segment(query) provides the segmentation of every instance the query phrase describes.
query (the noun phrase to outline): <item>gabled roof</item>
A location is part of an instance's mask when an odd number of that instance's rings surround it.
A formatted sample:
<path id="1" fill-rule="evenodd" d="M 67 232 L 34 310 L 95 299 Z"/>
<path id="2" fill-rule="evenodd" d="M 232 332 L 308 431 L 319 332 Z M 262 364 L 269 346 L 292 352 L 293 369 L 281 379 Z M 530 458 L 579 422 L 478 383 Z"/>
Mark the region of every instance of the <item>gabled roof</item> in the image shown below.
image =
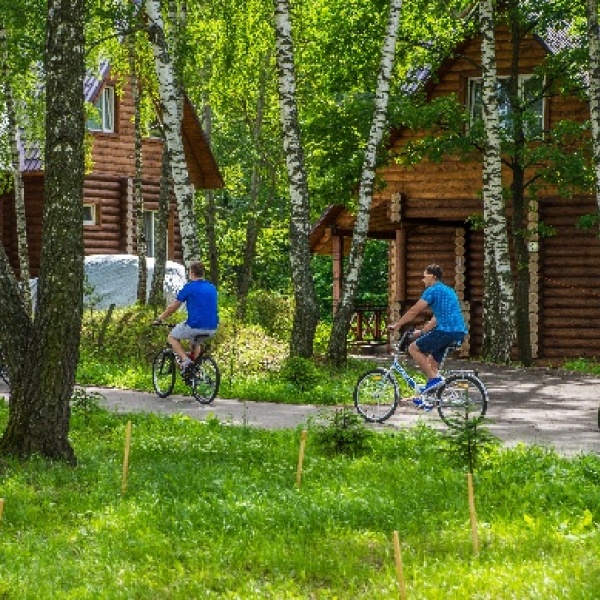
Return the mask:
<path id="1" fill-rule="evenodd" d="M 184 102 L 184 111 L 182 123 L 182 133 L 185 157 L 191 182 L 196 189 L 215 189 L 223 187 L 224 182 L 195 110 L 187 96 Z M 84 80 L 84 99 L 88 102 L 95 102 L 99 93 L 105 84 L 110 74 L 110 64 L 108 60 L 102 60 L 99 65 L 98 72 L 87 71 Z M 30 173 L 43 171 L 43 158 L 41 150 L 37 144 L 27 144 L 22 135 L 20 146 L 20 159 L 22 172 Z"/>

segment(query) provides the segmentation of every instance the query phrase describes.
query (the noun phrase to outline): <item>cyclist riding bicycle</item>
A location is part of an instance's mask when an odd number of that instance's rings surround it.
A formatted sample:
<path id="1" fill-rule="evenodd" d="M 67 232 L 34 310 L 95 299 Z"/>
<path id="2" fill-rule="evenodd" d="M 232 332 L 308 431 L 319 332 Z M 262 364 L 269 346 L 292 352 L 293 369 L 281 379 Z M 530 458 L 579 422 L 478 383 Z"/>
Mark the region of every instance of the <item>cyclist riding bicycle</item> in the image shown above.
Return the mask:
<path id="1" fill-rule="evenodd" d="M 187 319 L 174 327 L 170 332 L 167 339 L 170 345 L 179 358 L 182 372 L 186 371 L 202 350 L 201 345 L 195 345 L 192 358 L 188 357 L 180 340 L 189 339 L 191 344 L 196 336 L 204 336 L 211 337 L 215 335 L 219 323 L 218 308 L 218 294 L 214 284 L 204 279 L 205 269 L 201 262 L 197 261 L 191 263 L 188 270 L 189 274 L 189 280 L 179 292 L 176 298 L 154 322 L 156 325 L 160 324 L 178 310 L 185 302 L 187 313 Z"/>
<path id="2" fill-rule="evenodd" d="M 444 384 L 444 380 L 439 373 L 439 365 L 447 347 L 454 343 L 461 343 L 468 331 L 462 313 L 459 300 L 454 290 L 442 282 L 443 272 L 439 265 L 432 264 L 426 267 L 424 271 L 423 281 L 425 289 L 417 303 L 411 308 L 393 325 L 388 328 L 393 331 L 409 323 L 429 307 L 433 313 L 433 317 L 419 330 L 415 330 L 414 335 L 417 339 L 411 343 L 408 349 L 411 356 L 427 377 L 427 382 L 423 391 L 426 393 L 434 391 Z"/>

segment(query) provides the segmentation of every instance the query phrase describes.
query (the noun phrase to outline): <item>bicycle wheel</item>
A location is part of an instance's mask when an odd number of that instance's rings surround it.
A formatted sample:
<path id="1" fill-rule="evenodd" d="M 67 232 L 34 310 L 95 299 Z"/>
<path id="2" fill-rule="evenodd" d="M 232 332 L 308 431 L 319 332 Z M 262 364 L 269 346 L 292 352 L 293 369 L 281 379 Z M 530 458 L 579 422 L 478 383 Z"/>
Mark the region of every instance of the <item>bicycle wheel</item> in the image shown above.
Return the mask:
<path id="1" fill-rule="evenodd" d="M 172 392 L 174 388 L 177 368 L 173 351 L 169 349 L 165 349 L 157 354 L 153 362 L 153 386 L 158 396 L 162 398 L 169 396 Z"/>
<path id="2" fill-rule="evenodd" d="M 469 420 L 483 418 L 487 409 L 487 390 L 481 381 L 474 375 L 466 373 L 461 375 L 457 373 L 446 378 L 445 383 L 436 394 L 439 416 L 449 427 L 460 428 Z"/>
<path id="3" fill-rule="evenodd" d="M 202 404 L 208 404 L 212 402 L 217 395 L 220 383 L 220 373 L 216 362 L 209 356 L 203 356 L 191 367 L 188 381 L 195 399 Z"/>
<path id="4" fill-rule="evenodd" d="M 399 397 L 397 386 L 395 380 L 388 372 L 383 369 L 376 369 L 362 375 L 359 379 L 354 390 L 354 403 L 357 410 L 368 422 L 383 422 L 389 418 L 395 411 L 398 403 Z"/>

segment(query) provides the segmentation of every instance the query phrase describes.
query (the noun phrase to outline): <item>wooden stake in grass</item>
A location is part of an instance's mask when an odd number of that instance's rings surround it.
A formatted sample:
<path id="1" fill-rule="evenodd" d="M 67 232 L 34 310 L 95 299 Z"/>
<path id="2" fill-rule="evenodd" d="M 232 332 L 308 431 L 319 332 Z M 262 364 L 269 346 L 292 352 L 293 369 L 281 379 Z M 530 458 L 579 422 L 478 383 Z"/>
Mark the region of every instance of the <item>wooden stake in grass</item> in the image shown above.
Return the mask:
<path id="1" fill-rule="evenodd" d="M 406 591 L 403 573 L 403 565 L 402 560 L 401 547 L 398 532 L 394 530 L 393 535 L 393 539 L 395 555 L 395 559 L 397 575 L 399 587 L 399 596 L 401 600 L 406 600 Z"/>
<path id="2" fill-rule="evenodd" d="M 476 515 L 475 506 L 473 482 L 472 473 L 468 471 L 467 475 L 468 489 L 468 496 L 470 517 L 472 536 L 473 547 L 474 553 L 477 556 L 479 552 L 479 546 L 477 524 L 477 519 Z"/>
<path id="3" fill-rule="evenodd" d="M 0 522 L 1 524 L 3 510 L 4 506 L 4 499 L 2 498 L 0 498 Z"/>
<path id="4" fill-rule="evenodd" d="M 127 482 L 129 461 L 130 448 L 131 444 L 131 434 L 132 426 L 131 421 L 128 421 L 126 427 L 125 443 L 124 452 L 123 470 L 122 477 L 122 489 L 121 487 L 122 494 L 125 494 L 127 486 Z"/>
<path id="5" fill-rule="evenodd" d="M 303 430 L 301 434 L 301 439 L 298 462 L 296 480 L 296 486 L 300 489 L 301 481 L 303 464 L 307 434 L 307 430 Z"/>

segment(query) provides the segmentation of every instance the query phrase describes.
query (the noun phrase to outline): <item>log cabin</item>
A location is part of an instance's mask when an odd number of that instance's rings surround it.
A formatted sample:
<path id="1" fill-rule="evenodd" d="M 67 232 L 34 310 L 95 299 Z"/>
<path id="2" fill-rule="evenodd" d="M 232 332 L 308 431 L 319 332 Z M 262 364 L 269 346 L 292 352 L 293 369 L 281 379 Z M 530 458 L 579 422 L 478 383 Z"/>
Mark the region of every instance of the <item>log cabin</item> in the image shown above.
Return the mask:
<path id="1" fill-rule="evenodd" d="M 472 227 L 472 216 L 483 217 L 481 157 L 469 163 L 448 156 L 436 163 L 425 160 L 409 168 L 393 161 L 378 169 L 377 176 L 385 184 L 373 196 L 368 237 L 388 241 L 388 303 L 386 307 L 357 308 L 351 334 L 361 341 L 374 336 L 385 342 L 386 322 L 392 322 L 418 299 L 422 291 L 422 273 L 426 264 L 437 263 L 443 267 L 446 283 L 455 287 L 471 332 L 462 348 L 463 356 L 480 356 L 483 339 L 483 297 L 484 257 L 482 228 Z M 598 209 L 593 191 L 571 197 L 562 197 L 556 189 L 546 188 L 539 192 L 529 209 L 528 222 L 532 232 L 539 222 L 554 230 L 554 235 L 542 239 L 535 235 L 529 238 L 530 338 L 534 361 L 538 364 L 559 364 L 565 359 L 581 357 L 600 359 L 600 242 L 596 230 L 577 227 L 580 216 L 597 213 Z M 428 99 L 453 94 L 469 109 L 474 85 L 481 81 L 481 37 L 465 40 L 452 56 L 443 62 L 435 77 L 426 77 L 425 93 Z M 311 252 L 332 256 L 334 307 L 341 294 L 343 258 L 349 251 L 355 216 L 343 206 L 331 205 L 313 226 L 310 238 Z M 529 35 L 521 44 L 519 69 L 523 82 L 545 58 L 561 49 L 567 41 L 556 31 L 546 36 Z M 546 97 L 540 104 L 540 118 L 546 129 L 565 119 L 582 122 L 589 120 L 589 105 L 576 97 Z M 511 45 L 508 29 L 498 26 L 496 33 L 496 46 L 498 77 L 507 77 L 510 71 Z M 390 155 L 399 153 L 403 145 L 419 136 L 420 132 L 405 128 L 390 131 Z M 504 185 L 510 181 L 507 171 L 503 170 Z"/>
<path id="2" fill-rule="evenodd" d="M 85 177 L 83 197 L 84 243 L 85 255 L 106 254 L 136 254 L 136 218 L 134 213 L 133 192 L 135 169 L 134 103 L 129 82 L 113 79 L 109 62 L 102 61 L 97 74 L 87 73 L 84 82 L 84 99 L 95 106 L 96 114 L 88 119 L 87 128 L 92 138 L 91 157 L 93 168 Z M 44 183 L 43 160 L 38 146 L 20 143 L 21 172 L 24 184 L 27 235 L 31 276 L 37 276 L 40 262 Z M 190 180 L 196 190 L 222 188 L 223 180 L 193 105 L 186 96 L 184 103 L 182 131 L 185 154 Z M 154 256 L 155 226 L 160 186 L 163 140 L 157 137 L 145 137 L 142 142 L 142 190 L 144 206 L 144 225 L 147 243 L 147 256 Z M 0 195 L 0 233 L 9 261 L 18 274 L 18 264 L 14 195 L 12 190 Z M 182 249 L 175 200 L 172 195 L 168 228 L 167 259 L 182 262 Z"/>

